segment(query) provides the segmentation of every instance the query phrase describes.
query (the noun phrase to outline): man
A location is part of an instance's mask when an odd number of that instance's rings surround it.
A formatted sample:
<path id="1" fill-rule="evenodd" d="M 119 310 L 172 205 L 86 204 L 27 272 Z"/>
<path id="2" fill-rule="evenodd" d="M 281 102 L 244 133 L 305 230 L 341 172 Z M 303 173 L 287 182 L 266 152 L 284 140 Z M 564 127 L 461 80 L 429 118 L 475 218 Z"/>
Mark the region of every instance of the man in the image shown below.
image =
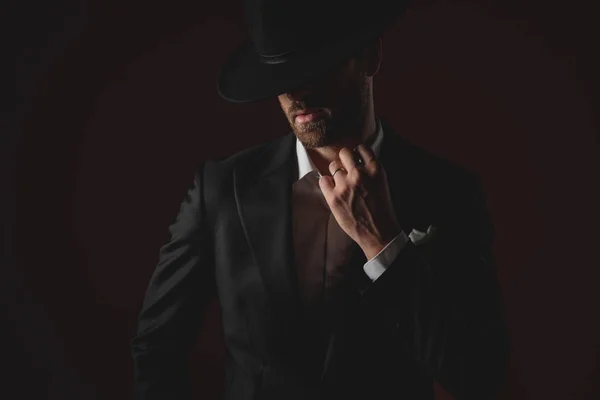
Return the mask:
<path id="1" fill-rule="evenodd" d="M 369 0 L 352 3 L 337 0 L 297 3 L 286 0 L 248 0 L 245 7 L 253 39 L 235 52 L 222 69 L 217 88 L 222 97 L 232 102 L 248 102 L 277 97 L 293 131 L 283 137 L 223 159 L 203 162 L 170 230 L 172 238 L 161 250 L 159 263 L 151 280 L 140 316 L 137 336 L 132 341 L 137 393 L 139 399 L 182 399 L 190 397 L 186 357 L 201 325 L 200 314 L 215 292 L 219 297 L 227 349 L 226 400 L 258 399 L 433 399 L 433 381 L 437 381 L 458 400 L 492 398 L 506 375 L 507 342 L 492 256 L 493 231 L 477 176 L 404 141 L 383 118 L 375 117 L 372 81 L 382 62 L 382 33 L 403 10 L 403 4 Z"/>

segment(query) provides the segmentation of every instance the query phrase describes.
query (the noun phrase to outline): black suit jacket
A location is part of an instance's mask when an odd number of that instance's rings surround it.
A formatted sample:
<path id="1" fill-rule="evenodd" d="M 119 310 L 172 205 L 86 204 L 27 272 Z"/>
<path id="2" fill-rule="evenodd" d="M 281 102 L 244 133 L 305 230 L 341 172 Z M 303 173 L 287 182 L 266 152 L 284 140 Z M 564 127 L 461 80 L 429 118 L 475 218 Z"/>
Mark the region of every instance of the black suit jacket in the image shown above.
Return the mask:
<path id="1" fill-rule="evenodd" d="M 493 230 L 478 177 L 415 146 L 398 136 L 383 118 L 384 139 L 379 159 L 386 171 L 391 194 L 399 222 L 407 234 L 414 228 L 425 231 L 431 224 L 438 229 L 428 242 L 418 245 L 409 242 L 385 273 L 372 284 L 361 268 L 367 260 L 357 244 L 353 246 L 344 287 L 344 303 L 332 317 L 326 355 L 321 365 L 309 364 L 306 357 L 314 348 L 309 320 L 303 315 L 295 274 L 292 235 L 291 188 L 298 175 L 293 133 L 226 158 L 202 163 L 170 229 L 172 239 L 161 248 L 159 262 L 149 284 L 139 319 L 138 330 L 131 343 L 134 362 L 137 399 L 180 399 L 189 398 L 188 354 L 200 328 L 202 311 L 215 293 L 219 296 L 227 349 L 226 400 L 315 399 L 432 399 L 435 379 L 458 400 L 489 398 L 506 377 L 508 347 L 507 337 L 492 254 Z"/>

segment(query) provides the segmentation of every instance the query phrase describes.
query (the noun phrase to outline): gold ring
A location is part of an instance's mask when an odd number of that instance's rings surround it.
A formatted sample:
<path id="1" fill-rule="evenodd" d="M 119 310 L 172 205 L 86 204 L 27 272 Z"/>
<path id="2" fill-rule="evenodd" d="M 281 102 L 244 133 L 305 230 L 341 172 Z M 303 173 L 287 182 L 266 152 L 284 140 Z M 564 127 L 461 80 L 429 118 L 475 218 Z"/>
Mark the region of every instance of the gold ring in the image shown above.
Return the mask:
<path id="1" fill-rule="evenodd" d="M 337 169 L 332 173 L 331 177 L 332 175 L 332 179 L 336 173 L 341 170 L 346 170 L 342 167 L 341 167 Z"/>

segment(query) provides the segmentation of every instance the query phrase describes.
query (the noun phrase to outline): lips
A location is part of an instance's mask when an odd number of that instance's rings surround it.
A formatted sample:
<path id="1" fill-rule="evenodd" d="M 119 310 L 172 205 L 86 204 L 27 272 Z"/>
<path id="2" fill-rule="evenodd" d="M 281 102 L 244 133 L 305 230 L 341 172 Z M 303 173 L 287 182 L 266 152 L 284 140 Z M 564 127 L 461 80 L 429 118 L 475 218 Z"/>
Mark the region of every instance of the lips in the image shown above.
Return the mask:
<path id="1" fill-rule="evenodd" d="M 324 117 L 323 116 L 323 111 L 317 110 L 310 112 L 306 112 L 306 111 L 301 114 L 297 114 L 295 118 L 295 122 L 302 123 L 312 121 L 316 119 Z"/>
<path id="2" fill-rule="evenodd" d="M 308 108 L 309 109 L 299 111 L 294 113 L 294 117 L 296 117 L 300 115 L 305 115 L 322 111 L 323 110 L 318 109 Z"/>
<path id="3" fill-rule="evenodd" d="M 312 108 L 314 109 L 309 109 L 301 111 L 295 114 L 294 118 L 296 121 L 301 123 L 304 122 L 312 121 L 319 118 L 323 117 L 325 111 L 317 109 Z"/>

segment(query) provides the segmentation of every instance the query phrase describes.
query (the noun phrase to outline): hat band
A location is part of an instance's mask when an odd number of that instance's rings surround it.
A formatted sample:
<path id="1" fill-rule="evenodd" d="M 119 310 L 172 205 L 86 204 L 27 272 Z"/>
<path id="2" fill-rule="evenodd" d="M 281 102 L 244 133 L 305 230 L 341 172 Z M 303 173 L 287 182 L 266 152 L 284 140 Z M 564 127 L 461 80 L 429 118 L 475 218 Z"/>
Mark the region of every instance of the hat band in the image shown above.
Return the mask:
<path id="1" fill-rule="evenodd" d="M 287 52 L 274 55 L 269 55 L 259 54 L 260 60 L 262 63 L 269 64 L 278 64 L 283 63 L 289 61 L 289 60 L 291 56 L 295 51 L 292 50 Z"/>

